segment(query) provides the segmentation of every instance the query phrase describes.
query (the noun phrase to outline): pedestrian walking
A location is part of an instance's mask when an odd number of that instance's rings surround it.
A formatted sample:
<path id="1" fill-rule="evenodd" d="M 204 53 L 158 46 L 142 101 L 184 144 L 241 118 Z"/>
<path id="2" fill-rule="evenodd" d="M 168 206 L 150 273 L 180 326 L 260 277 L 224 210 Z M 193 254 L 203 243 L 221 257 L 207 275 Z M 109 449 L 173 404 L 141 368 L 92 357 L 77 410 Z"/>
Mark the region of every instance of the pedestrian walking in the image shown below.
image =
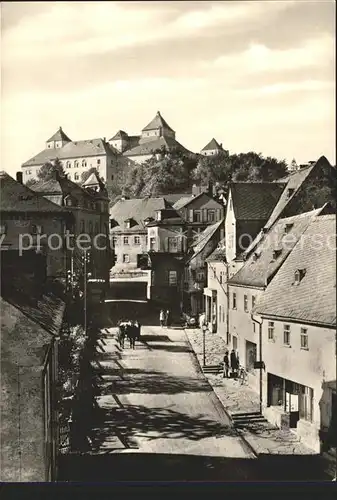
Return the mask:
<path id="1" fill-rule="evenodd" d="M 223 360 L 223 378 L 228 378 L 229 374 L 229 360 L 228 351 L 226 351 Z"/>
<path id="2" fill-rule="evenodd" d="M 169 327 L 170 327 L 171 323 L 171 314 L 169 309 L 167 309 L 166 314 L 166 326 Z"/>
<path id="3" fill-rule="evenodd" d="M 161 309 L 160 312 L 160 317 L 159 315 L 160 322 L 160 326 L 163 327 L 165 322 L 165 314 L 163 309 Z"/>

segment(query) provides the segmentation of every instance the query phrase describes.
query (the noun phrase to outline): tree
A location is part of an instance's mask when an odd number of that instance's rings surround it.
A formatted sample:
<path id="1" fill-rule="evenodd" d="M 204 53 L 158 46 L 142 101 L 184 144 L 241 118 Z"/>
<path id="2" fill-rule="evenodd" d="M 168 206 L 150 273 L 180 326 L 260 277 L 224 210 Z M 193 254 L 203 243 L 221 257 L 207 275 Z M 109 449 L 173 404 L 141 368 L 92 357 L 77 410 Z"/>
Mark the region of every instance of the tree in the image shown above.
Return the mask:
<path id="1" fill-rule="evenodd" d="M 187 157 L 180 153 L 158 151 L 157 154 L 161 154 L 161 158 L 153 157 L 142 164 L 135 167 L 131 170 L 127 181 L 124 187 L 123 194 L 136 197 L 149 196 L 157 196 L 170 193 L 183 191 L 190 188 L 191 182 L 191 171 L 195 166 L 195 161 L 193 162 L 193 158 Z"/>
<path id="2" fill-rule="evenodd" d="M 45 163 L 37 173 L 38 180 L 42 181 L 46 181 L 51 179 L 54 178 L 55 172 L 59 172 L 60 176 L 65 176 L 65 174 L 62 163 L 58 158 L 56 158 L 53 163 L 49 161 Z"/>
<path id="3" fill-rule="evenodd" d="M 26 182 L 26 186 L 30 188 L 32 186 L 37 182 L 36 179 L 30 179 Z"/>

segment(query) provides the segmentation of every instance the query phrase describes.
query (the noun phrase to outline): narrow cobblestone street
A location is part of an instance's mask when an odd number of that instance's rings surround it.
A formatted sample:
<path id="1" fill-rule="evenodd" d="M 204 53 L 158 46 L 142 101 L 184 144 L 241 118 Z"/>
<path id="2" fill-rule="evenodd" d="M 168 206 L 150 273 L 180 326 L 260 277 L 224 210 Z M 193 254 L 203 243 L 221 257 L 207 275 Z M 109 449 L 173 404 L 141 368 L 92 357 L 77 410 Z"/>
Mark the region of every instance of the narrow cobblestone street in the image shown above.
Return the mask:
<path id="1" fill-rule="evenodd" d="M 122 351 L 116 341 L 116 328 L 105 329 L 105 337 L 101 341 L 102 350 L 99 361 L 101 393 L 97 400 L 99 408 L 91 433 L 91 452 L 64 457 L 60 480 L 108 481 L 117 480 L 203 480 L 235 481 L 312 478 L 314 469 L 318 480 L 322 478 L 311 455 L 305 456 L 306 462 L 298 462 L 299 456 L 289 457 L 275 468 L 272 462 L 257 459 L 250 445 L 234 427 L 220 400 L 219 391 L 225 393 L 229 387 L 223 386 L 221 377 L 213 377 L 215 393 L 203 374 L 184 330 L 161 328 L 157 326 L 144 326 L 142 330 L 142 340 L 133 351 L 126 345 Z M 219 355 L 219 344 L 214 350 L 214 356 Z M 193 332 L 189 330 L 188 335 L 193 343 Z M 227 396 L 234 392 L 234 386 Z M 296 462 L 297 470 L 292 466 Z"/>

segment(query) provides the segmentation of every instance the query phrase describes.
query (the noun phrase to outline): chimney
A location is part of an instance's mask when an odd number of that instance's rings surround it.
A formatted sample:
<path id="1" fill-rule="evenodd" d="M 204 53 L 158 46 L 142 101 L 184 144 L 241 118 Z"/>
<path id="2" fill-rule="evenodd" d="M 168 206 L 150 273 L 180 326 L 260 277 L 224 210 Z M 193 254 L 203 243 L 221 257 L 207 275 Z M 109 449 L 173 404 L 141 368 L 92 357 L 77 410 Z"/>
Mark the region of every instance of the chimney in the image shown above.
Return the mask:
<path id="1" fill-rule="evenodd" d="M 201 191 L 200 187 L 195 184 L 193 184 L 192 189 L 192 196 L 197 196 L 199 195 Z"/>
<path id="2" fill-rule="evenodd" d="M 210 180 L 208 183 L 207 195 L 208 194 L 211 198 L 213 195 L 213 184 Z"/>
<path id="3" fill-rule="evenodd" d="M 16 174 L 16 178 L 17 182 L 20 182 L 18 183 L 23 184 L 23 173 L 21 172 L 17 172 Z"/>

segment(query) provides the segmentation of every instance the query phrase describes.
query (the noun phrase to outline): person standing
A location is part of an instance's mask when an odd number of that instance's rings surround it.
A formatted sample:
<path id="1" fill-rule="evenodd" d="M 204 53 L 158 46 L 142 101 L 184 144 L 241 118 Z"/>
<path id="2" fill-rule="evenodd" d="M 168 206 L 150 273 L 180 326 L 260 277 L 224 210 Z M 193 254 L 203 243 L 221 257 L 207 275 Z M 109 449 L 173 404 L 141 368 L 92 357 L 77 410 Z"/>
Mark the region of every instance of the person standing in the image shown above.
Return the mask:
<path id="1" fill-rule="evenodd" d="M 171 314 L 169 309 L 167 309 L 166 314 L 166 326 L 169 327 L 170 327 L 171 323 Z"/>
<path id="2" fill-rule="evenodd" d="M 226 351 L 223 360 L 223 378 L 228 378 L 229 374 L 229 360 L 228 351 Z"/>
<path id="3" fill-rule="evenodd" d="M 236 353 L 234 349 L 232 349 L 230 356 L 230 360 L 231 372 L 234 374 L 235 378 L 237 376 L 238 366 L 238 359 Z"/>
<path id="4" fill-rule="evenodd" d="M 160 312 L 160 317 L 159 315 L 160 322 L 160 326 L 163 327 L 165 322 L 165 314 L 163 309 L 161 309 Z"/>

